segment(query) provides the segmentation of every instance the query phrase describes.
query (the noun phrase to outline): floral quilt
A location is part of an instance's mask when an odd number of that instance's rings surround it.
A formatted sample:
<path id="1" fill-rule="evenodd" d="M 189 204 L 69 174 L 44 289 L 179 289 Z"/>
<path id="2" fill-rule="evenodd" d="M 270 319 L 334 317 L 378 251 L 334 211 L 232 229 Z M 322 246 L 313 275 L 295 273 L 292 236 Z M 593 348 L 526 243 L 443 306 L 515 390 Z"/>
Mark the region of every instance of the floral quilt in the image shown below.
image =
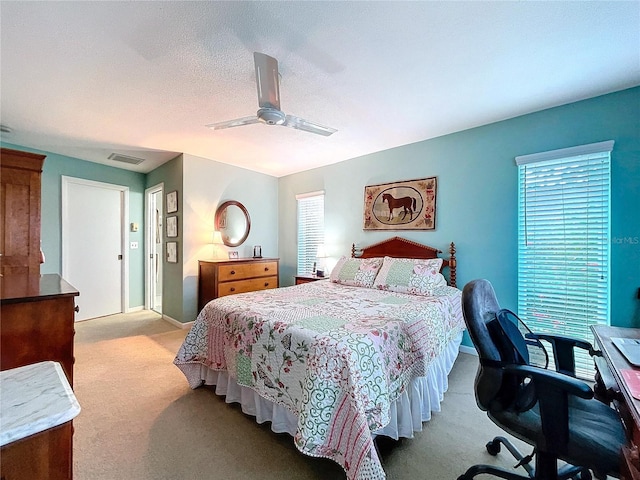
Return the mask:
<path id="1" fill-rule="evenodd" d="M 435 288 L 433 296 L 425 297 L 338 284 L 322 281 L 290 287 L 222 297 L 211 302 L 202 310 L 174 360 L 194 389 L 201 385 L 201 365 L 214 370 L 225 370 L 242 386 L 250 387 L 263 397 L 287 408 L 298 416 L 298 429 L 294 440 L 298 449 L 307 455 L 331 458 L 344 468 L 349 479 L 384 479 L 385 475 L 376 452 L 371 433 L 389 423 L 389 408 L 415 376 L 424 376 L 429 363 L 442 352 L 451 339 L 464 329 L 459 290 L 446 286 Z"/>

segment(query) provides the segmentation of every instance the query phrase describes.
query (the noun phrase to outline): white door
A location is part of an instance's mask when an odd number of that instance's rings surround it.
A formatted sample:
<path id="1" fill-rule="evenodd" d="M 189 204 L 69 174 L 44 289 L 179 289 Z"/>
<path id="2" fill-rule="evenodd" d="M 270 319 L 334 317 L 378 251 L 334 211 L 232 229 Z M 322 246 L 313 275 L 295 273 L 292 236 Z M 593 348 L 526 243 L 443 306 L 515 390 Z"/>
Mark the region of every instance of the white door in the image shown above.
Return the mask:
<path id="1" fill-rule="evenodd" d="M 119 313 L 126 311 L 124 280 L 126 269 L 124 228 L 128 210 L 128 188 L 121 186 L 62 176 L 62 276 L 81 293 L 76 300 L 79 310 L 75 320 L 82 320 Z"/>
<path id="2" fill-rule="evenodd" d="M 163 220 L 163 184 L 159 184 L 146 190 L 145 200 L 146 204 L 145 208 L 146 214 L 146 267 L 145 272 L 146 308 L 162 314 L 162 242 Z"/>

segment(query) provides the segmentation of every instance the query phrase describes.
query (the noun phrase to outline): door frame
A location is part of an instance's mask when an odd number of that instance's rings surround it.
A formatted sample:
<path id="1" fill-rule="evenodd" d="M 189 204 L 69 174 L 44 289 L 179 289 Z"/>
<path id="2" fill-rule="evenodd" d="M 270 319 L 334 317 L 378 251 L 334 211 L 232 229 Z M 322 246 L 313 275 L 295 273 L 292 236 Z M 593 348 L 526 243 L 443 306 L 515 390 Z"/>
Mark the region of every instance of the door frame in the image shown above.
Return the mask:
<path id="1" fill-rule="evenodd" d="M 129 187 L 125 186 L 84 179 L 62 175 L 61 180 L 61 260 L 62 278 L 69 271 L 67 239 L 70 235 L 67 228 L 69 224 L 68 212 L 69 192 L 69 185 L 76 184 L 97 188 L 104 188 L 119 191 L 121 200 L 120 206 L 121 228 L 121 235 L 120 246 L 122 258 L 121 265 L 121 313 L 129 312 L 129 255 L 128 251 L 129 235 Z"/>
<path id="2" fill-rule="evenodd" d="M 145 189 L 145 309 L 152 310 L 156 300 L 152 298 L 153 290 L 150 283 L 155 281 L 153 274 L 155 270 L 150 256 L 152 251 L 152 247 L 156 236 L 154 231 L 155 227 L 154 215 L 151 211 L 151 196 L 159 192 L 162 192 L 161 200 L 162 216 L 164 221 L 164 207 L 163 209 L 164 181 L 149 188 Z M 163 247 L 161 245 L 160 252 L 161 266 L 163 261 L 162 250 Z M 160 232 L 160 243 L 162 243 L 163 232 Z"/>

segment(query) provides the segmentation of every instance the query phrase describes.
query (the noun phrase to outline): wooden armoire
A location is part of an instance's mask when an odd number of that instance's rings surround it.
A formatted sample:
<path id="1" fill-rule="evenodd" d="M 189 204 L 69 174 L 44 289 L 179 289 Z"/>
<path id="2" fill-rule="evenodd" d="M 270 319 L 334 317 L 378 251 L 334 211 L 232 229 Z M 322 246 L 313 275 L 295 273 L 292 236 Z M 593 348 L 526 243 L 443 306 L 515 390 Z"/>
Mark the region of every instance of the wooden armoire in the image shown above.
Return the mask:
<path id="1" fill-rule="evenodd" d="M 4 148 L 0 148 L 0 272 L 4 277 L 15 274 L 40 274 L 41 246 L 40 240 L 41 230 L 41 174 L 45 156 Z"/>
<path id="2" fill-rule="evenodd" d="M 75 298 L 80 293 L 57 274 L 40 274 L 41 254 L 41 174 L 45 156 L 0 147 L 0 370 L 4 371 L 48 360 L 60 363 L 70 386 L 73 387 Z M 0 480 L 72 480 L 72 421 L 62 424 L 0 446 Z"/>

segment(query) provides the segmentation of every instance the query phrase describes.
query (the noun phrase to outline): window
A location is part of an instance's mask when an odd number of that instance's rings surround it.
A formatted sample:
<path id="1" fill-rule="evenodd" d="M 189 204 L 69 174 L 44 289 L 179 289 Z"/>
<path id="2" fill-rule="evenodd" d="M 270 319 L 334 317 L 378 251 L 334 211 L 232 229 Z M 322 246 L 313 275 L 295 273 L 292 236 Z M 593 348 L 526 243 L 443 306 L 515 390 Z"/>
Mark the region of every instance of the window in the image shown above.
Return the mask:
<path id="1" fill-rule="evenodd" d="M 324 192 L 320 191 L 296 196 L 297 204 L 298 226 L 298 231 L 297 240 L 298 244 L 297 275 L 310 274 L 314 269 L 314 265 L 316 261 L 318 246 L 324 243 Z"/>
<path id="2" fill-rule="evenodd" d="M 614 143 L 610 141 L 555 151 L 517 157 L 519 177 L 518 228 L 518 313 L 531 330 L 593 341 L 590 325 L 609 325 L 609 303 L 610 281 L 609 273 L 610 193 L 610 154 Z M 581 377 L 594 378 L 593 362 L 588 354 L 578 349 L 576 353 L 576 373 Z"/>

